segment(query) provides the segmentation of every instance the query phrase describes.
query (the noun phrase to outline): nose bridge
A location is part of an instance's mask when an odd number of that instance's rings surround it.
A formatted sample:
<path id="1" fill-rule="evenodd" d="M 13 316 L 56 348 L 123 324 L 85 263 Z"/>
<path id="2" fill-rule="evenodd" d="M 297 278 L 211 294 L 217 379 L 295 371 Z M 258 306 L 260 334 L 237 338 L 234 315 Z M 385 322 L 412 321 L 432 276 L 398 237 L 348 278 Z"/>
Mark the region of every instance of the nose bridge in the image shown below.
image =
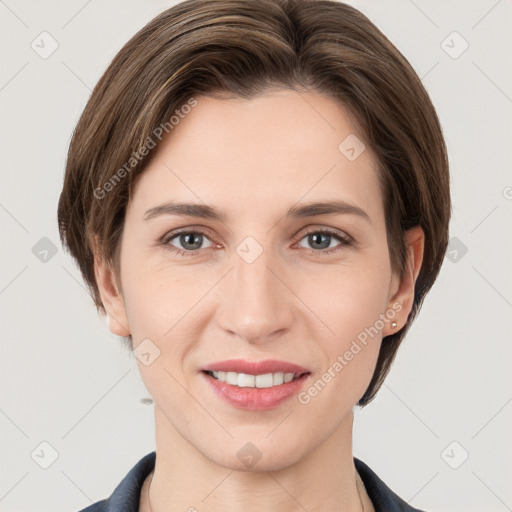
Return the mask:
<path id="1" fill-rule="evenodd" d="M 220 318 L 222 328 L 234 333 L 250 342 L 263 341 L 277 331 L 289 328 L 292 319 L 290 297 L 287 298 L 287 291 L 285 286 L 275 277 L 274 273 L 279 266 L 271 248 L 265 248 L 252 237 L 247 237 L 238 246 L 232 256 L 232 265 L 233 269 L 225 281 L 222 292 L 222 302 L 223 306 Z"/>

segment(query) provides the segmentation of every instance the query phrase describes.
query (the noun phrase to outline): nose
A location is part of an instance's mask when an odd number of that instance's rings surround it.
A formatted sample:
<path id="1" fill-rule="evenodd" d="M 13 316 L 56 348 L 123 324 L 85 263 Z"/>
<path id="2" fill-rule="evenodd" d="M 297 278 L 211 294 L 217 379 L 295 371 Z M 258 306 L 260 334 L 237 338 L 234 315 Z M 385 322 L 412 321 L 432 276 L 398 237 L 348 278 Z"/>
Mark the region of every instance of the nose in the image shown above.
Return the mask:
<path id="1" fill-rule="evenodd" d="M 294 316 L 293 302 L 294 296 L 289 288 L 293 289 L 293 284 L 288 282 L 291 278 L 274 256 L 271 249 L 266 249 L 253 261 L 245 256 L 243 252 L 233 254 L 232 261 L 232 269 L 222 282 L 219 290 L 220 296 L 220 305 L 216 315 L 221 329 L 230 334 L 253 344 L 260 344 L 273 340 L 289 331 L 293 324 Z"/>

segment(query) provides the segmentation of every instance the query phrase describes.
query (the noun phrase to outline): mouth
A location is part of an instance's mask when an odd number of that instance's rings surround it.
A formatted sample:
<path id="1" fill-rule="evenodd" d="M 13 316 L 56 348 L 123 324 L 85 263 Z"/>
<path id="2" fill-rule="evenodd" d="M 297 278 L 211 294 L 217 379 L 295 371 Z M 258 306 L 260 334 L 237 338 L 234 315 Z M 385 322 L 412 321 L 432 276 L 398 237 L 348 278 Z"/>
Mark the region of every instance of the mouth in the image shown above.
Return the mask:
<path id="1" fill-rule="evenodd" d="M 301 367 L 293 365 L 278 363 L 279 368 L 267 362 L 261 363 L 250 363 L 244 362 L 234 365 L 238 371 L 225 371 L 234 370 L 232 362 L 223 366 L 225 369 L 217 369 L 212 364 L 212 368 L 204 369 L 199 372 L 208 386 L 207 388 L 231 406 L 237 409 L 252 411 L 267 411 L 276 408 L 298 394 L 310 378 L 311 372 Z M 260 367 L 260 370 L 254 369 L 255 365 Z M 241 365 L 246 372 L 241 372 Z M 262 365 L 266 369 L 261 369 Z M 288 371 L 278 371 L 280 369 Z"/>
<path id="2" fill-rule="evenodd" d="M 307 368 L 293 363 L 275 359 L 270 359 L 259 361 L 252 361 L 240 359 L 229 359 L 231 360 L 218 361 L 203 367 L 202 371 L 212 378 L 222 383 L 241 388 L 268 388 L 281 386 L 289 383 L 311 373 Z"/>
<path id="3" fill-rule="evenodd" d="M 298 380 L 310 374 L 308 371 L 298 373 L 290 372 L 278 372 L 259 374 L 256 375 L 231 371 L 224 371 L 202 370 L 202 372 L 214 379 L 227 384 L 241 388 L 257 388 L 261 389 L 266 388 L 278 387 L 293 381 Z"/>

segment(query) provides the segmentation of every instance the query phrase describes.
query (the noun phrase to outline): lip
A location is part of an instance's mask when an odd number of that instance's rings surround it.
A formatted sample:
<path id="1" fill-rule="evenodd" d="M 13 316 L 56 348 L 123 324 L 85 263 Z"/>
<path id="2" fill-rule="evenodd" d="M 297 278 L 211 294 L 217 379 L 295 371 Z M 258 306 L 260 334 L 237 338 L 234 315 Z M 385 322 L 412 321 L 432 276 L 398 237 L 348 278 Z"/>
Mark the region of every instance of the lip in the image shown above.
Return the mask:
<path id="1" fill-rule="evenodd" d="M 248 361 L 240 359 L 231 359 L 212 363 L 202 368 L 202 370 L 209 371 L 220 371 L 242 373 L 253 375 L 259 375 L 269 373 L 275 373 L 279 372 L 288 373 L 293 373 L 296 375 L 300 375 L 304 373 L 309 373 L 308 369 L 298 365 L 291 363 L 274 359 L 270 360 L 256 361 Z"/>
<path id="2" fill-rule="evenodd" d="M 213 363 L 203 368 L 199 373 L 214 393 L 235 408 L 253 411 L 261 411 L 275 408 L 298 393 L 305 384 L 311 373 L 310 371 L 303 367 L 295 364 L 277 360 L 268 360 L 255 362 L 239 360 L 229 360 Z M 207 373 L 213 371 L 230 371 L 252 375 L 281 372 L 286 373 L 293 373 L 298 377 L 290 382 L 268 388 L 258 388 L 240 387 L 220 381 Z"/>
<path id="3" fill-rule="evenodd" d="M 309 378 L 309 374 L 303 374 L 298 378 L 283 384 L 269 388 L 251 388 L 234 386 L 218 380 L 211 376 L 205 372 L 200 372 L 201 377 L 204 378 L 210 389 L 218 396 L 235 408 L 253 411 L 261 411 L 275 408 L 298 393 L 304 385 L 306 380 Z"/>

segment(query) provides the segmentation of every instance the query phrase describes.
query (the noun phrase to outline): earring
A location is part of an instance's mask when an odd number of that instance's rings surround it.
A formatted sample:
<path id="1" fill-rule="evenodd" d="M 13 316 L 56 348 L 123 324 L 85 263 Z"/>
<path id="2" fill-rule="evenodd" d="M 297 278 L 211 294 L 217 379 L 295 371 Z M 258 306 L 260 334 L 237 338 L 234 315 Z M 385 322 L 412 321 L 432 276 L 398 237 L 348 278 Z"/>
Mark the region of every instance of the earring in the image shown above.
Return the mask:
<path id="1" fill-rule="evenodd" d="M 395 321 L 394 320 L 391 324 L 391 328 L 393 328 L 393 329 L 397 327 L 397 322 Z"/>

